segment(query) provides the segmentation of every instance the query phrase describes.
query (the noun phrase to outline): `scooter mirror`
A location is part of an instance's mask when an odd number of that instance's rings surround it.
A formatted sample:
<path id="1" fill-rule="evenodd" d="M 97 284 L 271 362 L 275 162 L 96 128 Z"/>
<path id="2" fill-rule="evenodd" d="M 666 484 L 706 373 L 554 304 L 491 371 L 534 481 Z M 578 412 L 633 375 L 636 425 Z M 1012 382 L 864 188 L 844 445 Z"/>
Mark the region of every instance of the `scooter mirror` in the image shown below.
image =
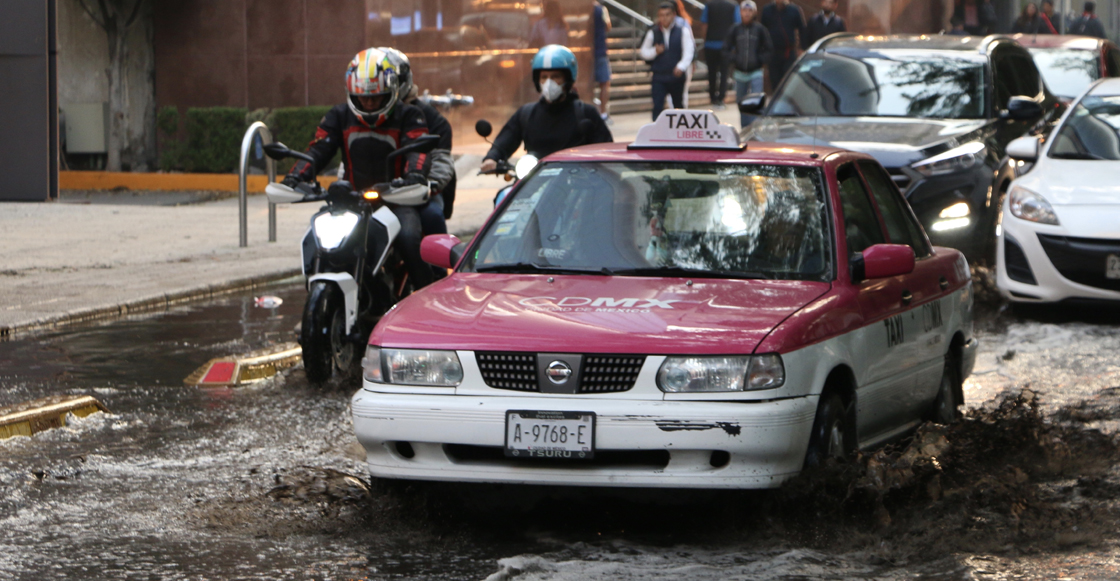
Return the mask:
<path id="1" fill-rule="evenodd" d="M 290 150 L 287 146 L 279 142 L 271 143 L 263 146 L 264 152 L 271 158 L 275 160 L 282 160 L 289 156 Z"/>
<path id="2" fill-rule="evenodd" d="M 476 122 L 475 127 L 476 131 L 481 137 L 486 138 L 490 136 L 493 130 L 492 126 L 490 122 L 484 119 L 481 119 Z"/>

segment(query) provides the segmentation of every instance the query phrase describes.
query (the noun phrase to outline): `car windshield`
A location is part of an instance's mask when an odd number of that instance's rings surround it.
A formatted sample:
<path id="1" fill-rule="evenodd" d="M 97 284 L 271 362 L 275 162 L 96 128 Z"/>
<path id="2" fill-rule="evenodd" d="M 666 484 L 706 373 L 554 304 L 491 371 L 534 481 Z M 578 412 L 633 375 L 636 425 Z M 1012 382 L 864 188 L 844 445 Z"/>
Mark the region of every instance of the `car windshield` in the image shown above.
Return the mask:
<path id="1" fill-rule="evenodd" d="M 961 119 L 985 117 L 985 67 L 983 61 L 939 55 L 928 51 L 897 50 L 888 52 L 864 52 L 849 54 L 822 54 L 805 56 L 790 74 L 770 110 L 770 115 L 787 116 L 876 116 Z"/>
<path id="2" fill-rule="evenodd" d="M 1058 131 L 1054 142 L 1049 151 L 1049 157 L 1063 159 L 1104 160 L 1120 160 L 1120 96 L 1096 96 L 1090 95 L 1083 98 L 1069 115 Z"/>
<path id="3" fill-rule="evenodd" d="M 1079 95 L 1094 81 L 1100 76 L 1100 65 L 1096 51 L 1070 49 L 1054 49 L 1032 48 L 1030 52 L 1047 86 L 1054 94 L 1071 100 Z"/>
<path id="4" fill-rule="evenodd" d="M 831 276 L 831 246 L 819 168 L 719 163 L 635 162 L 627 163 L 551 163 L 543 166 L 518 187 L 514 199 L 491 221 L 463 270 L 481 272 L 546 272 L 612 275 L 829 280 Z"/>

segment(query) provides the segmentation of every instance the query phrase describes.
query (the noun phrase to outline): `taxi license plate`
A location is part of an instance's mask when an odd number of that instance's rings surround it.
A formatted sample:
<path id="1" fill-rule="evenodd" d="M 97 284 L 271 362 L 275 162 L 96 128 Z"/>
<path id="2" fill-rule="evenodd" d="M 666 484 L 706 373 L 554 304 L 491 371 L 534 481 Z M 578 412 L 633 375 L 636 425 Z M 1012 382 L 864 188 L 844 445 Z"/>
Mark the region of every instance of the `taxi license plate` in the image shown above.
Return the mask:
<path id="1" fill-rule="evenodd" d="M 506 413 L 505 455 L 510 457 L 537 458 L 592 459 L 594 455 L 595 414 L 591 412 L 511 410 Z"/>
<path id="2" fill-rule="evenodd" d="M 1105 276 L 1109 279 L 1120 279 L 1120 255 L 1108 254 L 1106 262 L 1106 269 Z"/>

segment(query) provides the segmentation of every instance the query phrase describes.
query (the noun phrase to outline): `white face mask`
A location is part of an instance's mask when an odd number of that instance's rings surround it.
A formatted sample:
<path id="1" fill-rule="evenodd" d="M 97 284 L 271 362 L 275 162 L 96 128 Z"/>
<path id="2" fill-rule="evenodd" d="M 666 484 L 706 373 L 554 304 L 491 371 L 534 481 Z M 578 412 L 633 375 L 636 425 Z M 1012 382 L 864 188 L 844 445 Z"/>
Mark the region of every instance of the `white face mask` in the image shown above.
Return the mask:
<path id="1" fill-rule="evenodd" d="M 551 103 L 556 101 L 562 96 L 563 90 L 562 86 L 558 84 L 552 79 L 546 79 L 541 85 L 541 93 L 545 100 Z"/>

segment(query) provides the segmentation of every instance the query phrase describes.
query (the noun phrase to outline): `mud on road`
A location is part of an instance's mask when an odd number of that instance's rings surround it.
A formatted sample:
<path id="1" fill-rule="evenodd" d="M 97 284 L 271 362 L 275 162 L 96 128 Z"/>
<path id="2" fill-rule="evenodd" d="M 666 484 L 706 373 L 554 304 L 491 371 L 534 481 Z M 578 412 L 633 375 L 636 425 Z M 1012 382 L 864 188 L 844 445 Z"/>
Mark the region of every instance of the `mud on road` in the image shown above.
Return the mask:
<path id="1" fill-rule="evenodd" d="M 0 442 L 0 578 L 314 579 L 907 579 L 1118 578 L 1120 562 L 1118 519 L 1120 388 L 1116 320 L 1107 312 L 1021 311 L 985 299 L 979 306 L 980 362 L 965 388 L 969 409 L 964 420 L 951 426 L 925 425 L 907 441 L 802 476 L 779 490 L 763 492 L 645 491 L 371 482 L 350 428 L 347 406 L 353 383 L 312 389 L 298 368 L 270 381 L 237 390 L 201 391 L 178 384 L 202 360 L 288 340 L 302 304 L 302 287 L 279 289 L 285 303 L 279 310 L 253 309 L 251 296 L 236 296 L 163 314 L 0 344 L 0 406 L 53 393 L 89 393 L 113 410 L 37 436 Z"/>

